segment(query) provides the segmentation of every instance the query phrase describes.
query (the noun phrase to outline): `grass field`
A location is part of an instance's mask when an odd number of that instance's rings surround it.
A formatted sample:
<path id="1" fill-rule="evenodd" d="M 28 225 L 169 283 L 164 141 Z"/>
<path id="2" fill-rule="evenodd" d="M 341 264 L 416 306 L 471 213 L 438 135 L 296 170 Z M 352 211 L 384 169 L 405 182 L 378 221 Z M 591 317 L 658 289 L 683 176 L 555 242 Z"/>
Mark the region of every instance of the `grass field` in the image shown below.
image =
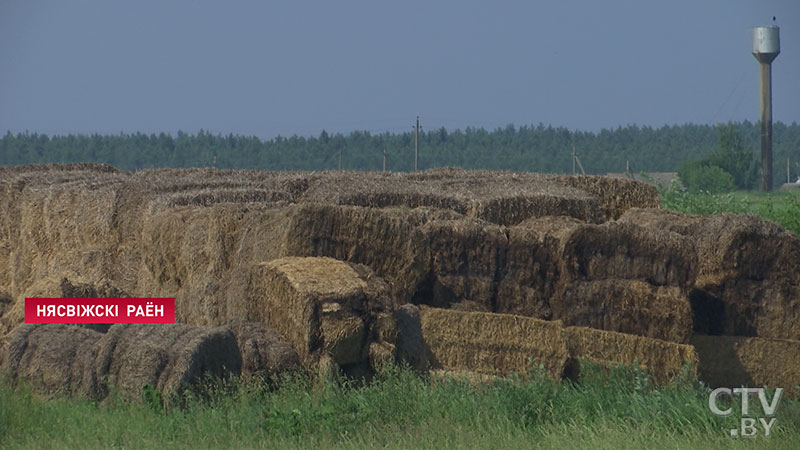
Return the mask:
<path id="1" fill-rule="evenodd" d="M 392 369 L 369 384 L 358 386 L 332 382 L 317 386 L 300 376 L 284 379 L 276 389 L 261 383 L 213 388 L 204 396 L 183 397 L 180 407 L 163 408 L 158 398 L 145 396 L 141 405 L 110 401 L 102 405 L 78 399 L 43 399 L 23 387 L 11 388 L 7 382 L 0 389 L 0 448 L 316 448 L 565 448 L 630 449 L 653 448 L 751 448 L 755 444 L 769 448 L 797 448 L 800 443 L 800 401 L 782 399 L 771 437 L 731 438 L 728 431 L 737 426 L 738 414 L 717 418 L 708 409 L 709 389 L 687 378 L 670 387 L 654 387 L 645 373 L 631 368 L 619 368 L 606 375 L 595 366 L 584 367 L 585 376 L 579 384 L 549 380 L 545 375 L 478 384 L 455 378 L 425 378 L 403 370 Z"/>
<path id="2" fill-rule="evenodd" d="M 752 191 L 742 191 L 723 194 L 691 194 L 672 189 L 661 190 L 662 204 L 664 208 L 685 212 L 699 214 L 737 213 L 741 214 L 751 213 L 780 224 L 785 228 L 794 232 L 800 236 L 800 189 L 792 191 L 777 191 L 769 193 L 764 193 Z"/>

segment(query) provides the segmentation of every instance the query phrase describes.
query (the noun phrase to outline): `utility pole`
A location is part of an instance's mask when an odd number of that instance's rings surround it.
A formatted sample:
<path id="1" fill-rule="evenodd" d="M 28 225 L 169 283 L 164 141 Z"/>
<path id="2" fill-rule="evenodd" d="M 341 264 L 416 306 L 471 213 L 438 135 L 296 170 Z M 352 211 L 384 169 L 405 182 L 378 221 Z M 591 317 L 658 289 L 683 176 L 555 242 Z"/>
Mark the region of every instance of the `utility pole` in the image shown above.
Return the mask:
<path id="1" fill-rule="evenodd" d="M 791 159 L 787 158 L 786 165 L 787 184 L 790 183 L 791 183 L 790 176 L 790 160 Z"/>
<path id="2" fill-rule="evenodd" d="M 572 157 L 572 167 L 573 175 L 577 174 L 576 173 L 576 149 L 574 145 L 573 144 Z"/>
<path id="3" fill-rule="evenodd" d="M 420 128 L 419 121 L 419 117 L 418 115 L 416 119 L 415 132 L 415 144 L 414 167 L 414 172 L 418 171 L 419 143 L 419 134 Z"/>
<path id="4" fill-rule="evenodd" d="M 387 152 L 385 148 L 383 150 L 383 172 L 387 171 L 386 170 L 386 164 Z"/>
<path id="5" fill-rule="evenodd" d="M 338 170 L 341 171 L 342 169 L 342 154 L 343 150 L 340 150 L 338 156 Z"/>

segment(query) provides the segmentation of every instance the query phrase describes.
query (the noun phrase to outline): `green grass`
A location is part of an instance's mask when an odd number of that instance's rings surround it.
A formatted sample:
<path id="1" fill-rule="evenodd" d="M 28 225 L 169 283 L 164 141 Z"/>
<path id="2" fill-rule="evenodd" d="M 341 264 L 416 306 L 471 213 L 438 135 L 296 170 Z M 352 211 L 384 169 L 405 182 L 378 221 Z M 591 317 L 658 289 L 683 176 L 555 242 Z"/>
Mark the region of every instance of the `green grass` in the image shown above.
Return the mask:
<path id="1" fill-rule="evenodd" d="M 206 396 L 185 396 L 178 407 L 162 408 L 160 403 L 152 400 L 134 404 L 113 401 L 100 404 L 78 399 L 43 399 L 23 386 L 12 388 L 7 382 L 0 386 L 0 449 L 27 448 L 331 448 L 587 448 L 608 449 L 671 448 L 751 448 L 754 443 L 767 448 L 797 448 L 800 443 L 800 401 L 782 399 L 772 437 L 730 438 L 727 431 L 736 426 L 737 417 L 716 417 L 707 409 L 708 389 L 688 378 L 670 387 L 653 387 L 644 372 L 622 367 L 605 376 L 595 366 L 587 366 L 580 384 L 553 381 L 542 375 L 480 384 L 457 379 L 429 379 L 396 368 L 369 384 L 357 386 L 339 381 L 316 385 L 300 375 L 285 379 L 274 390 L 259 382 L 209 389 Z"/>
<path id="2" fill-rule="evenodd" d="M 765 219 L 773 221 L 794 232 L 800 236 L 800 190 L 765 193 L 750 191 L 743 191 L 721 194 L 692 194 L 671 188 L 661 190 L 662 206 L 669 209 L 696 214 L 717 214 L 726 212 L 739 214 L 750 213 L 758 215 Z"/>

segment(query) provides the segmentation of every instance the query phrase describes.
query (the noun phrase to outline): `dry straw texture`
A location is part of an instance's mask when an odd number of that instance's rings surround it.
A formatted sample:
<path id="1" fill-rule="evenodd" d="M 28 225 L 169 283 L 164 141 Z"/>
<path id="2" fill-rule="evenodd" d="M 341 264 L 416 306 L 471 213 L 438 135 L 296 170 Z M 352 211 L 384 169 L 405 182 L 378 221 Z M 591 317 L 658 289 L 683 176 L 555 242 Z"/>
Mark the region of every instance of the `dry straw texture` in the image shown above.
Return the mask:
<path id="1" fill-rule="evenodd" d="M 688 299 L 678 287 L 657 287 L 641 281 L 608 279 L 599 281 L 573 283 L 558 301 L 552 304 L 554 318 L 562 321 L 567 325 L 586 326 L 598 329 L 625 333 L 679 343 L 687 343 L 692 332 L 692 313 Z"/>
<path id="2" fill-rule="evenodd" d="M 240 320 L 233 320 L 228 324 L 236 338 L 242 362 L 242 377 L 261 377 L 271 380 L 281 373 L 296 370 L 301 368 L 299 357 L 289 343 L 276 331 L 259 323 Z"/>
<path id="3" fill-rule="evenodd" d="M 17 328 L 8 338 L 8 351 L 1 371 L 13 379 L 23 379 L 30 383 L 38 393 L 82 396 L 92 399 L 103 399 L 112 388 L 130 400 L 140 400 L 144 386 L 153 387 L 165 395 L 195 386 L 207 376 L 225 377 L 231 374 L 240 374 L 241 361 L 235 338 L 229 328 L 206 329 L 185 325 L 115 325 L 105 334 L 73 325 L 58 324 L 36 325 L 27 324 Z"/>
<path id="4" fill-rule="evenodd" d="M 702 333 L 754 336 L 777 338 L 800 339 L 800 239 L 776 224 L 751 215 L 735 215 L 699 216 L 656 210 L 631 209 L 622 217 L 621 221 L 637 223 L 655 230 L 670 230 L 685 235 L 697 249 L 699 264 L 697 280 L 691 293 L 695 318 L 695 331 Z"/>
<path id="5" fill-rule="evenodd" d="M 236 339 L 229 328 L 215 328 L 211 329 L 181 324 L 160 325 L 156 324 L 119 324 L 111 327 L 99 342 L 99 347 L 94 367 L 95 375 L 101 379 L 106 376 L 109 384 L 124 396 L 132 400 L 141 398 L 142 389 L 149 385 L 164 394 L 181 391 L 196 385 L 206 377 L 224 378 L 241 373 L 241 359 Z"/>
<path id="6" fill-rule="evenodd" d="M 249 293 L 243 300 L 241 311 L 246 319 L 263 323 L 274 328 L 284 336 L 296 351 L 305 365 L 311 367 L 317 364 L 323 352 L 331 355 L 335 364 L 344 365 L 360 362 L 367 358 L 367 338 L 374 311 L 379 310 L 383 296 L 372 272 L 362 267 L 354 267 L 347 263 L 327 257 L 286 257 L 255 266 L 248 284 Z"/>
<path id="7" fill-rule="evenodd" d="M 646 370 L 652 375 L 655 382 L 662 384 L 667 384 L 675 379 L 685 365 L 696 371 L 698 360 L 697 354 L 692 346 L 632 335 L 583 327 L 566 327 L 568 349 L 571 358 L 584 358 L 608 367 L 623 365 L 629 366 L 635 364 Z"/>
<path id="8" fill-rule="evenodd" d="M 0 372 L 14 380 L 20 379 L 26 381 L 39 393 L 84 396 L 90 398 L 100 398 L 103 391 L 103 379 L 98 377 L 94 369 L 94 365 L 98 350 L 97 346 L 103 335 L 98 332 L 72 325 L 60 324 L 26 324 L 16 328 L 8 338 L 6 355 Z"/>
<path id="9" fill-rule="evenodd" d="M 767 386 L 771 388 L 782 387 L 786 395 L 794 397 L 800 396 L 800 341 L 728 336 L 714 336 L 696 335 L 691 339 L 699 356 L 699 377 L 712 387 L 726 387 L 731 388 L 743 386 L 752 387 Z"/>
<path id="10" fill-rule="evenodd" d="M 426 292 L 420 292 L 420 300 L 433 306 L 446 307 L 455 302 L 470 301 L 482 306 L 484 310 L 493 311 L 497 287 L 496 283 L 504 264 L 508 238 L 503 227 L 466 219 L 436 221 L 428 223 L 421 228 L 431 255 L 431 278 Z"/>
<path id="11" fill-rule="evenodd" d="M 456 311 L 422 306 L 420 310 L 422 332 L 429 351 L 432 367 L 450 370 L 466 370 L 499 375 L 506 375 L 512 372 L 523 375 L 541 364 L 552 378 L 560 378 L 563 374 L 568 355 L 562 325 L 559 321 L 550 322 L 525 317 L 501 314 Z"/>

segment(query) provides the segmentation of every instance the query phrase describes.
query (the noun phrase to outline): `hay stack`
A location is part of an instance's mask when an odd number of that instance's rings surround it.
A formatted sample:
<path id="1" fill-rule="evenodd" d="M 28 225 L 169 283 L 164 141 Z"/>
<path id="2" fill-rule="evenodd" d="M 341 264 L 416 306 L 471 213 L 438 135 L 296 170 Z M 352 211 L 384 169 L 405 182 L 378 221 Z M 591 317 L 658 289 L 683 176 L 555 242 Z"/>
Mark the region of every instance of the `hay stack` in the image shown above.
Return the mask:
<path id="1" fill-rule="evenodd" d="M 568 355 L 562 325 L 559 321 L 549 322 L 525 317 L 501 314 L 456 311 L 426 307 L 420 308 L 422 333 L 429 350 L 432 367 L 450 370 L 465 370 L 500 375 L 505 375 L 512 371 L 519 374 L 529 373 L 530 369 L 541 364 L 552 378 L 562 377 Z"/>
<path id="2" fill-rule="evenodd" d="M 533 218 L 558 215 L 569 216 L 590 223 L 602 223 L 606 217 L 596 199 L 580 191 L 572 192 L 551 194 L 544 193 L 533 195 L 512 195 L 496 198 L 491 198 L 484 202 L 476 202 L 473 206 L 469 215 L 479 219 L 505 226 L 512 226 Z"/>
<path id="3" fill-rule="evenodd" d="M 59 324 L 26 324 L 16 328 L 8 337 L 6 354 L 0 372 L 14 380 L 21 379 L 26 381 L 39 393 L 84 396 L 95 400 L 103 395 L 102 378 L 94 372 L 94 364 L 102 334 L 98 332 L 73 325 Z"/>
<path id="4" fill-rule="evenodd" d="M 758 387 L 767 386 L 771 388 L 782 387 L 787 396 L 800 397 L 800 341 L 792 340 L 767 339 L 750 337 L 694 335 L 692 341 L 699 356 L 699 378 L 712 387 Z"/>
<path id="5" fill-rule="evenodd" d="M 622 279 L 641 280 L 657 286 L 676 286 L 686 290 L 693 285 L 698 271 L 697 254 L 691 242 L 677 233 L 657 232 L 647 228 L 627 223 L 610 222 L 602 225 L 580 225 L 571 229 L 566 239 L 561 242 L 560 252 L 564 260 L 564 266 L 571 280 L 596 280 L 613 278 Z"/>
<path id="6" fill-rule="evenodd" d="M 699 260 L 699 273 L 691 295 L 695 319 L 695 331 L 700 333 L 754 336 L 777 338 L 800 339 L 800 240 L 792 233 L 775 224 L 752 215 L 734 215 L 698 216 L 669 212 L 641 210 L 634 209 L 626 213 L 619 221 L 640 223 L 653 229 L 670 229 L 685 235 L 697 249 Z"/>
<path id="7" fill-rule="evenodd" d="M 632 208 L 660 208 L 660 198 L 656 188 L 646 183 L 630 180 L 601 176 L 556 176 L 554 180 L 584 191 L 598 199 L 598 203 L 605 212 L 607 220 L 617 219 L 628 210 Z"/>
<path id="8" fill-rule="evenodd" d="M 547 217 L 523 222 L 520 226 L 508 228 L 508 257 L 498 286 L 496 312 L 526 315 L 547 320 L 562 319 L 571 324 L 587 326 L 590 315 L 601 311 L 628 324 L 624 325 L 607 323 L 614 330 L 684 342 L 690 333 L 691 319 L 687 330 L 683 329 L 689 309 L 686 294 L 694 282 L 697 271 L 697 255 L 688 239 L 676 233 L 661 233 L 631 224 L 611 223 L 596 225 L 583 223 L 568 217 Z M 650 330 L 648 325 L 666 318 L 670 314 L 675 314 L 669 323 L 659 324 L 659 330 Z M 651 314 L 650 309 L 653 300 L 666 309 Z M 625 294 L 618 303 L 608 300 L 607 294 L 620 295 L 624 290 Z M 645 323 L 638 321 L 649 316 Z"/>
<path id="9" fill-rule="evenodd" d="M 248 285 L 249 294 L 241 308 L 247 320 L 255 320 L 274 328 L 283 335 L 297 352 L 306 368 L 316 365 L 323 353 L 329 353 L 339 365 L 353 364 L 366 360 L 368 327 L 372 320 L 373 311 L 380 308 L 380 299 L 375 299 L 373 277 L 378 278 L 361 266 L 358 271 L 348 263 L 325 257 L 286 257 L 257 265 L 253 268 Z"/>
<path id="10" fill-rule="evenodd" d="M 519 226 L 507 228 L 508 242 L 506 264 L 501 271 L 502 277 L 498 285 L 495 311 L 500 313 L 517 314 L 548 320 L 552 319 L 553 315 L 550 303 L 551 299 L 563 290 L 564 268 L 558 254 L 560 236 L 581 223 L 574 218 L 544 218 L 527 221 Z"/>
<path id="11" fill-rule="evenodd" d="M 236 339 L 230 329 L 221 327 L 211 329 L 181 324 L 116 324 L 100 339 L 93 371 L 99 380 L 106 376 L 110 386 L 128 399 L 137 400 L 141 398 L 143 388 L 148 385 L 165 395 L 196 386 L 207 377 L 222 379 L 241 373 L 242 362 Z"/>
<path id="12" fill-rule="evenodd" d="M 584 358 L 607 367 L 622 365 L 630 366 L 636 364 L 650 373 L 657 384 L 669 384 L 687 363 L 696 367 L 698 360 L 697 354 L 691 345 L 686 345 L 638 336 L 584 327 L 577 327 L 571 326 L 566 328 L 567 345 L 571 359 Z"/>
<path id="13" fill-rule="evenodd" d="M 305 205 L 290 209 L 289 231 L 282 246 L 282 256 L 324 256 L 368 266 L 389 283 L 393 299 L 399 304 L 410 301 L 417 288 L 429 272 L 430 257 L 422 234 L 403 217 L 394 212 L 386 212 L 374 209 L 354 207 L 313 205 Z"/>
<path id="14" fill-rule="evenodd" d="M 228 325 L 234 333 L 241 356 L 242 364 L 242 376 L 247 377 L 262 377 L 272 381 L 280 373 L 295 371 L 301 368 L 299 357 L 289 343 L 276 331 L 259 323 L 233 320 Z"/>
<path id="15" fill-rule="evenodd" d="M 567 288 L 563 295 L 552 301 L 553 318 L 567 325 L 586 326 L 598 329 L 631 334 L 678 343 L 687 343 L 692 332 L 692 313 L 687 296 L 677 287 L 657 287 L 641 281 L 608 279 L 598 281 L 574 283 Z"/>
<path id="16" fill-rule="evenodd" d="M 493 311 L 498 279 L 501 268 L 505 261 L 508 240 L 504 228 L 495 225 L 491 225 L 471 219 L 434 221 L 422 226 L 421 229 L 431 253 L 431 277 L 423 290 L 417 293 L 416 302 L 439 307 L 448 307 L 453 303 L 464 301 L 475 302 L 487 311 Z"/>

